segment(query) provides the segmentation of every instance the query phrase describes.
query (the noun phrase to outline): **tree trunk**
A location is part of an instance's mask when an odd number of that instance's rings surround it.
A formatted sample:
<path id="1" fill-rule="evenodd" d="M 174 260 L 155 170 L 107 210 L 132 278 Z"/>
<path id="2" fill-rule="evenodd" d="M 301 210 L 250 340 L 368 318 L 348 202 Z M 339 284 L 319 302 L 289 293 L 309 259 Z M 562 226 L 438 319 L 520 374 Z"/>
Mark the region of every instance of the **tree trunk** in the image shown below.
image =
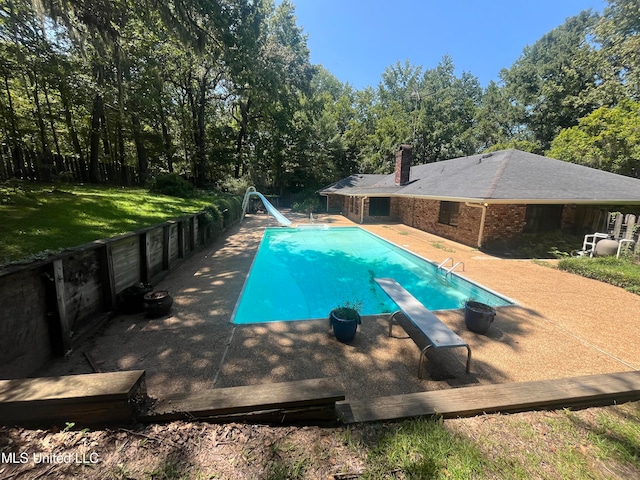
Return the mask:
<path id="1" fill-rule="evenodd" d="M 77 132 L 74 126 L 67 93 L 63 88 L 59 88 L 60 95 L 64 111 L 65 121 L 74 151 L 80 163 L 80 177 L 83 182 L 87 180 L 86 176 L 84 155 L 80 144 Z"/>
<path id="2" fill-rule="evenodd" d="M 116 129 L 117 143 L 118 147 L 117 152 L 118 164 L 120 168 L 120 181 L 122 185 L 129 185 L 130 181 L 127 170 L 125 149 L 124 130 L 122 123 L 120 113 L 116 120 Z"/>
<path id="3" fill-rule="evenodd" d="M 174 153 L 173 149 L 171 136 L 168 128 L 167 121 L 162 101 L 162 86 L 160 83 L 158 90 L 157 102 L 158 106 L 158 113 L 160 118 L 162 135 L 164 148 L 167 161 L 167 168 L 170 173 L 173 173 L 173 159 Z"/>
<path id="4" fill-rule="evenodd" d="M 143 185 L 148 176 L 148 163 L 147 154 L 142 135 L 142 130 L 139 118 L 136 114 L 131 114 L 132 130 L 133 138 L 136 148 L 138 164 L 138 170 L 139 180 Z"/>
<path id="5" fill-rule="evenodd" d="M 43 91 L 46 103 L 50 126 L 54 143 L 56 150 L 57 157 L 61 157 L 61 153 L 60 148 L 58 137 L 55 126 L 54 116 L 52 112 L 51 104 L 49 99 L 48 90 L 45 83 L 43 86 Z"/>
<path id="6" fill-rule="evenodd" d="M 206 90 L 208 75 L 208 69 L 198 81 L 198 95 L 197 99 L 195 98 L 192 85 L 189 84 L 187 91 L 189 102 L 191 107 L 193 124 L 193 135 L 196 154 L 194 164 L 194 175 L 197 186 L 203 186 L 206 180 L 206 156 L 205 123 Z"/>
<path id="7" fill-rule="evenodd" d="M 206 183 L 206 169 L 207 165 L 205 128 L 206 124 L 205 118 L 206 102 L 206 92 L 208 80 L 208 70 L 200 80 L 199 90 L 199 96 L 197 108 L 197 126 L 199 142 L 197 146 L 198 176 L 196 177 L 197 185 L 201 187 Z"/>
<path id="8" fill-rule="evenodd" d="M 21 143 L 21 135 L 18 129 L 16 119 L 11 92 L 8 81 L 8 77 L 6 74 L 4 78 L 9 107 L 9 112 L 11 127 L 10 145 L 11 149 L 11 155 L 13 164 L 14 176 L 18 177 L 22 173 L 24 162 L 23 151 Z"/>
<path id="9" fill-rule="evenodd" d="M 117 156 L 119 165 L 121 170 L 121 181 L 123 185 L 127 185 L 131 183 L 127 173 L 124 131 L 124 112 L 125 108 L 124 103 L 124 69 L 127 69 L 126 62 L 123 68 L 122 52 L 117 42 L 114 45 L 114 59 L 116 68 L 116 72 L 118 93 L 118 104 L 116 124 L 116 132 L 118 148 Z"/>
<path id="10" fill-rule="evenodd" d="M 94 183 L 101 183 L 101 178 L 99 164 L 99 154 L 101 135 L 101 120 L 104 114 L 104 106 L 102 97 L 99 93 L 94 96 L 91 120 L 90 148 L 89 167 L 89 182 Z"/>
<path id="11" fill-rule="evenodd" d="M 46 132 L 46 129 L 39 98 L 39 88 L 37 74 L 34 70 L 30 79 L 32 83 L 33 89 L 34 104 L 36 108 L 36 118 L 38 126 L 42 150 L 43 153 L 48 163 L 51 157 L 51 152 L 49 148 Z"/>
<path id="12" fill-rule="evenodd" d="M 246 103 L 240 103 L 240 112 L 241 116 L 240 121 L 240 128 L 236 143 L 236 163 L 234 173 L 234 178 L 238 179 L 242 174 L 243 161 L 242 158 L 242 147 L 247 134 L 249 118 L 250 99 L 247 99 Z"/>

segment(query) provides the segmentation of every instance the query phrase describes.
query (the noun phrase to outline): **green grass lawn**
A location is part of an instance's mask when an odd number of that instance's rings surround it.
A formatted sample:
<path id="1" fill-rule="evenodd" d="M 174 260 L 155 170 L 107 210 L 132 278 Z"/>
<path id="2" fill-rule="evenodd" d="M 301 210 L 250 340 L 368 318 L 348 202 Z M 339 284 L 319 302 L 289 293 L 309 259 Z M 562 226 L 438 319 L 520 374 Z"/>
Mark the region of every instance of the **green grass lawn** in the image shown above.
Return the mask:
<path id="1" fill-rule="evenodd" d="M 204 196 L 187 199 L 149 193 L 147 189 L 91 186 L 33 184 L 26 182 L 14 182 L 0 185 L 0 263 L 4 264 L 37 256 L 103 238 L 114 236 L 202 210 L 216 201 L 216 196 Z"/>
<path id="2" fill-rule="evenodd" d="M 633 293 L 640 294 L 640 265 L 631 258 L 627 257 L 616 258 L 614 257 L 595 257 L 593 258 L 584 257 L 580 258 L 567 258 L 560 261 L 558 265 L 560 269 L 581 275 L 585 277 L 592 278 L 621 287 Z"/>

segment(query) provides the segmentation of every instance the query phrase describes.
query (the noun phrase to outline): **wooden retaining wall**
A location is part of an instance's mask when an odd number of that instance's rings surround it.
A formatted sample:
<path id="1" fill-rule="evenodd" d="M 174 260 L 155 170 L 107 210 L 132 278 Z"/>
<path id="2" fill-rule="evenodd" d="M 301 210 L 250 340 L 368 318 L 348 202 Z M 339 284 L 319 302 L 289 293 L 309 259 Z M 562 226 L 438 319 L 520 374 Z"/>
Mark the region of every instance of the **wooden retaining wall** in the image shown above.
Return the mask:
<path id="1" fill-rule="evenodd" d="M 192 253 L 215 239 L 216 233 L 223 230 L 222 222 L 214 228 L 202 228 L 208 223 L 202 221 L 203 212 L 119 236 L 89 243 L 42 260 L 23 265 L 16 265 L 0 270 L 0 379 L 13 379 L 29 376 L 53 357 L 62 355 L 93 333 L 108 319 L 117 313 L 117 295 L 125 289 L 141 282 L 155 284 Z M 239 219 L 229 219 L 234 224 Z"/>

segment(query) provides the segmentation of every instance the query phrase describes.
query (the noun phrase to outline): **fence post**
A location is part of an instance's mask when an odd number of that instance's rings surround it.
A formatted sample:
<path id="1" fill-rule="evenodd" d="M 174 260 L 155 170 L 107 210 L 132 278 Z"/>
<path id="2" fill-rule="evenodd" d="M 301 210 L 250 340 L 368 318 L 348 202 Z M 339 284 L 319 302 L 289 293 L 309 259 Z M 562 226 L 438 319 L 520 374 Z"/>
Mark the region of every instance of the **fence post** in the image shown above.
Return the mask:
<path id="1" fill-rule="evenodd" d="M 192 252 L 195 250 L 195 240 L 196 242 L 195 235 L 195 215 L 194 217 L 193 215 L 189 217 L 189 251 Z"/>
<path id="2" fill-rule="evenodd" d="M 70 329 L 66 312 L 65 296 L 64 277 L 63 264 L 61 259 L 55 259 L 53 263 L 54 282 L 56 295 L 58 313 L 64 352 L 70 351 L 71 347 Z"/>
<path id="3" fill-rule="evenodd" d="M 140 251 L 140 275 L 142 283 L 149 283 L 148 273 L 149 275 L 149 240 L 146 229 L 139 233 Z"/>
<path id="4" fill-rule="evenodd" d="M 178 228 L 177 232 L 178 238 L 178 257 L 180 258 L 184 258 L 185 256 L 184 227 L 184 225 L 185 219 L 183 218 L 178 221 Z"/>
<path id="5" fill-rule="evenodd" d="M 162 247 L 163 251 L 162 256 L 162 265 L 163 270 L 168 271 L 170 270 L 170 233 L 171 223 L 170 223 L 163 226 L 163 243 Z"/>
<path id="6" fill-rule="evenodd" d="M 112 247 L 110 242 L 106 242 L 98 249 L 97 254 L 100 267 L 100 273 L 103 295 L 103 303 L 106 311 L 117 311 L 117 301 L 115 289 L 115 282 L 112 251 Z"/>

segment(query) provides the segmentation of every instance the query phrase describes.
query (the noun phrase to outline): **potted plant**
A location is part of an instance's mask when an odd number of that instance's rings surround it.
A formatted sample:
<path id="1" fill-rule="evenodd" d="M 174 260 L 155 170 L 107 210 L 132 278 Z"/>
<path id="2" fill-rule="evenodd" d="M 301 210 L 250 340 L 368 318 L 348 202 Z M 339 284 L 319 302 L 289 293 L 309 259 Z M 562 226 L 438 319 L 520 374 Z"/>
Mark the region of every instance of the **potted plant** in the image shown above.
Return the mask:
<path id="1" fill-rule="evenodd" d="M 330 323 L 337 340 L 344 343 L 350 342 L 355 336 L 359 324 L 361 324 L 361 318 L 359 312 L 361 306 L 361 302 L 346 302 L 331 311 L 329 317 Z"/>
<path id="2" fill-rule="evenodd" d="M 483 303 L 472 300 L 467 300 L 464 305 L 465 311 L 465 324 L 470 331 L 481 334 L 486 334 L 495 318 L 496 312 L 494 308 Z"/>
<path id="3" fill-rule="evenodd" d="M 167 290 L 159 290 L 146 293 L 144 296 L 144 307 L 147 317 L 153 318 L 164 315 L 168 313 L 173 303 L 173 299 Z"/>
<path id="4" fill-rule="evenodd" d="M 139 283 L 137 284 L 126 288 L 117 296 L 118 306 L 118 311 L 122 313 L 130 314 L 142 312 L 144 309 L 144 295 L 153 290 L 152 285 L 147 283 Z"/>

